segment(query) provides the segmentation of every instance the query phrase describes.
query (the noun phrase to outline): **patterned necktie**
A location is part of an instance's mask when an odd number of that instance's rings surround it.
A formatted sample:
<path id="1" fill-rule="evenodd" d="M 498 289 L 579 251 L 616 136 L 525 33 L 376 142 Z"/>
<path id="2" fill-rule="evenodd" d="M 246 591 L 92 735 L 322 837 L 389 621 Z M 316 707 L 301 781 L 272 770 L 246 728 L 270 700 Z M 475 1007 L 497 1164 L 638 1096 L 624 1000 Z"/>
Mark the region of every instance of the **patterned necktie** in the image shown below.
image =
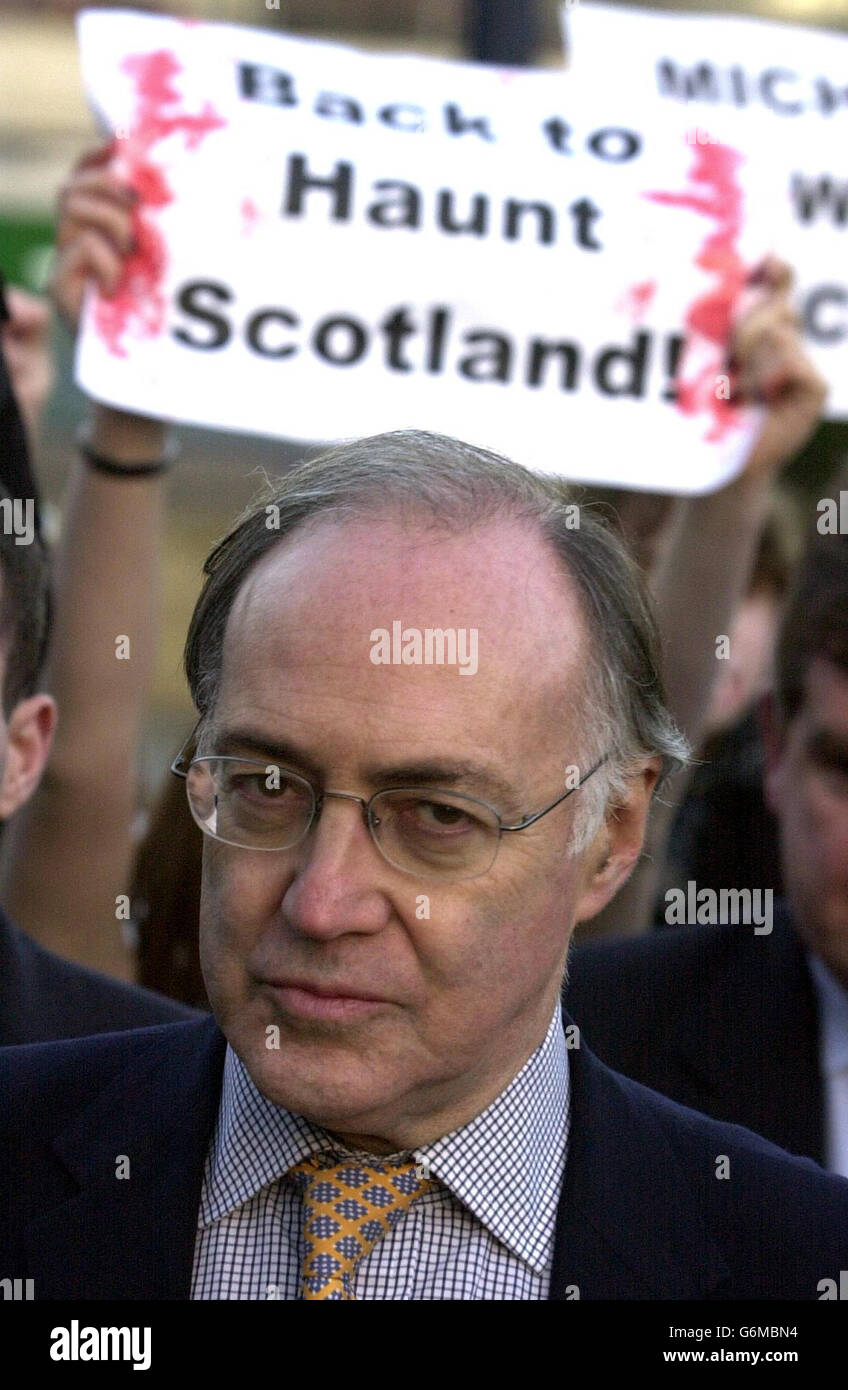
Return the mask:
<path id="1" fill-rule="evenodd" d="M 304 1233 L 305 1248 L 301 1274 L 302 1296 L 308 1300 L 353 1300 L 350 1281 L 355 1266 L 400 1219 L 415 1199 L 434 1185 L 432 1180 L 418 1176 L 414 1159 L 400 1163 L 362 1161 L 357 1157 L 334 1162 L 314 1155 L 289 1170 L 305 1202 Z"/>

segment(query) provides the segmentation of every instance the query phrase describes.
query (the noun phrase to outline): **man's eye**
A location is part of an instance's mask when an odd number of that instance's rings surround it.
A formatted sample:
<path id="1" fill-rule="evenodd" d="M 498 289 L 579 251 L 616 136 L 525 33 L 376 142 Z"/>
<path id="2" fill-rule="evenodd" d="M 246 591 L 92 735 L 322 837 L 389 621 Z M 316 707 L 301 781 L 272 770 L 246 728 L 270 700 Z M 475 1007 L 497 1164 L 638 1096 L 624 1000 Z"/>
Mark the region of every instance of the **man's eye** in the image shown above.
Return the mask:
<path id="1" fill-rule="evenodd" d="M 474 819 L 462 808 L 449 803 L 426 800 L 414 803 L 410 809 L 421 828 L 431 830 L 445 830 L 466 828 L 475 825 Z"/>
<path id="2" fill-rule="evenodd" d="M 227 788 L 230 794 L 243 796 L 255 800 L 280 800 L 294 791 L 294 784 L 275 771 L 270 769 L 262 772 L 246 774 L 236 774 L 230 778 Z"/>

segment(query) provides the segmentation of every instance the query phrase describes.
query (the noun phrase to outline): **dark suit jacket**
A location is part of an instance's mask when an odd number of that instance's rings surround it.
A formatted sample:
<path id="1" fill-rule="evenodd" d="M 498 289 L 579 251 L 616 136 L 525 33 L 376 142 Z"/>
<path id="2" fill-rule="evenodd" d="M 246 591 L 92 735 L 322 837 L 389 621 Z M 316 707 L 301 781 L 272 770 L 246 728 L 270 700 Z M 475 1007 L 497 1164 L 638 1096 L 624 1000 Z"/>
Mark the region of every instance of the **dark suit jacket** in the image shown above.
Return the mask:
<path id="1" fill-rule="evenodd" d="M 0 1274 L 33 1279 L 35 1299 L 184 1299 L 188 1298 L 205 1155 L 219 1104 L 225 1041 L 213 1019 L 0 1052 Z M 848 1182 L 785 1154 L 748 1132 L 705 1119 L 615 1074 L 583 1047 L 570 1051 L 572 1097 L 570 1150 L 558 1213 L 551 1298 L 605 1299 L 817 1299 L 819 1281 L 848 1267 Z M 130 1180 L 116 1179 L 116 1159 L 123 1154 L 130 1159 Z M 729 1161 L 729 1178 L 715 1176 L 720 1155 Z"/>
<path id="2" fill-rule="evenodd" d="M 820 1072 L 818 1009 L 806 955 L 784 904 L 776 904 L 772 934 L 756 936 L 751 926 L 697 926 L 659 930 L 643 937 L 588 944 L 572 951 L 565 1004 L 592 1049 L 610 1066 L 681 1103 L 721 1120 L 741 1124 L 791 1152 L 824 1162 L 823 1084 Z"/>
<path id="3" fill-rule="evenodd" d="M 154 992 L 125 984 L 67 961 L 41 947 L 17 928 L 0 910 L 0 1046 L 72 1038 L 127 1029 L 136 1029 L 198 1016 L 197 1012 Z"/>

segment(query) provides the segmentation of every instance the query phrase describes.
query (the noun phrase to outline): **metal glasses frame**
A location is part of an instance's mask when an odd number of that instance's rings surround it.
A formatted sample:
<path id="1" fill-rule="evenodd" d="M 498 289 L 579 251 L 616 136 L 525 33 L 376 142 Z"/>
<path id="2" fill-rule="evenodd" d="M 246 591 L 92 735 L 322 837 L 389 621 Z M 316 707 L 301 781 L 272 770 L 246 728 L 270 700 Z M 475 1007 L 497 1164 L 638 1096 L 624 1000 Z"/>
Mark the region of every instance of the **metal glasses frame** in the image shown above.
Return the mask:
<path id="1" fill-rule="evenodd" d="M 251 763 L 264 768 L 272 766 L 297 778 L 311 790 L 314 804 L 311 815 L 301 835 L 289 845 L 269 848 L 265 852 L 277 852 L 293 848 L 307 836 L 319 818 L 324 801 L 328 799 L 345 799 L 356 803 L 362 808 L 366 824 L 382 855 L 386 855 L 372 834 L 380 822 L 373 812 L 373 802 L 386 791 L 427 793 L 436 800 L 440 792 L 445 797 L 459 797 L 487 809 L 496 818 L 499 840 L 502 833 L 516 833 L 528 828 L 559 805 L 574 792 L 581 789 L 589 779 L 610 757 L 606 754 L 597 761 L 576 786 L 571 787 L 539 811 L 525 815 L 514 825 L 504 824 L 498 809 L 480 798 L 442 788 L 414 786 L 396 786 L 380 789 L 367 799 L 350 793 L 330 790 L 317 791 L 307 777 L 271 760 L 264 762 L 260 759 L 244 758 L 235 756 L 208 754 L 186 760 L 185 752 L 196 732 L 196 725 L 169 766 L 175 776 L 187 779 L 189 768 L 195 763 L 204 761 Z M 235 848 L 250 848 L 234 844 Z"/>

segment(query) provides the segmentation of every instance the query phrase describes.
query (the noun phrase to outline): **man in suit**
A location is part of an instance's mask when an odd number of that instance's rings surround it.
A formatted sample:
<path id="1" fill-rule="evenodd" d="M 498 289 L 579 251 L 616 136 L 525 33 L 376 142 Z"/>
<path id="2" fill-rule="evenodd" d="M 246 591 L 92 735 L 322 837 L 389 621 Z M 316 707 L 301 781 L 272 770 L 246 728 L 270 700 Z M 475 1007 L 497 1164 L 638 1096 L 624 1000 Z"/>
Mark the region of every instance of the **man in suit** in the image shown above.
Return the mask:
<path id="1" fill-rule="evenodd" d="M 204 836 L 200 955 L 215 1019 L 1 1055 L 0 1071 L 0 1270 L 34 1282 L 35 1298 L 349 1299 L 810 1298 L 848 1259 L 848 1185 L 738 1129 L 714 1124 L 612 1073 L 592 1056 L 560 1008 L 560 990 L 572 927 L 610 900 L 638 856 L 654 786 L 686 749 L 663 704 L 654 624 L 635 568 L 618 540 L 583 507 L 575 530 L 563 484 L 447 438 L 408 432 L 348 444 L 286 475 L 211 554 L 188 636 L 185 665 L 200 718 L 190 747 L 174 761 Z"/>
<path id="2" fill-rule="evenodd" d="M 573 951 L 566 1003 L 593 1048 L 609 1065 L 680 1102 L 722 1120 L 742 1124 L 793 1153 L 803 1155 L 848 1176 L 848 536 L 817 534 L 805 557 L 785 613 L 778 643 L 774 693 L 763 706 L 767 804 L 777 817 L 785 900 L 776 902 L 773 918 L 759 924 L 688 925 L 630 940 L 597 943 Z"/>
<path id="3" fill-rule="evenodd" d="M 49 628 L 48 560 L 36 530 L 21 544 L 21 534 L 3 525 L 0 532 L 0 821 L 6 822 L 32 795 L 44 770 L 56 721 L 56 703 L 39 685 Z M 47 1041 L 176 1021 L 192 1016 L 190 1010 L 154 992 L 136 988 L 64 960 L 31 940 L 0 910 L 0 1046 Z M 0 503 L 13 501 L 0 487 Z"/>
<path id="4" fill-rule="evenodd" d="M 38 491 L 30 462 L 26 424 L 34 428 L 48 389 L 47 353 L 39 346 L 46 327 L 40 317 L 41 307 L 17 293 L 7 302 L 0 276 L 0 325 L 11 334 L 0 343 L 0 656 L 0 822 L 6 823 L 33 795 L 42 777 L 56 725 L 56 704 L 40 685 L 51 625 L 48 561 L 42 539 Z M 173 1021 L 190 1016 L 191 1011 L 152 991 L 133 988 L 100 973 L 80 967 L 43 948 L 21 930 L 0 909 L 0 1045 L 47 1041 Z"/>

